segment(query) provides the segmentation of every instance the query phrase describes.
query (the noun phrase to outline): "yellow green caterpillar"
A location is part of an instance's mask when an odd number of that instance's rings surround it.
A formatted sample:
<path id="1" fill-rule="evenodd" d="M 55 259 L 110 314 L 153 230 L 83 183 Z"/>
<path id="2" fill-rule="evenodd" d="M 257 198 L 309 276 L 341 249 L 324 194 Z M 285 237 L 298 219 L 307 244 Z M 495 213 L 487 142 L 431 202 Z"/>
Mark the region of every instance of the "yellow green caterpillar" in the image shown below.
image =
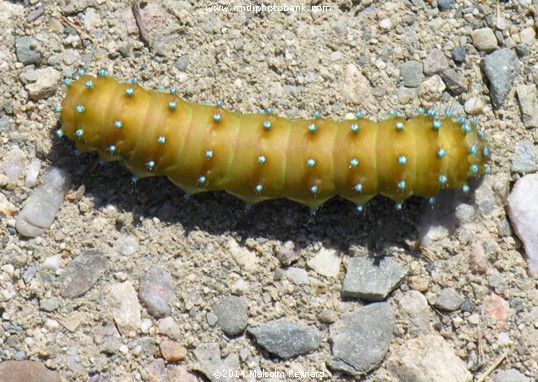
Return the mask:
<path id="1" fill-rule="evenodd" d="M 268 199 L 287 198 L 303 204 L 314 210 L 336 194 L 351 201 L 361 210 L 366 203 L 379 193 L 395 200 L 397 208 L 401 208 L 403 201 L 413 195 L 429 198 L 432 203 L 440 189 L 449 187 L 469 190 L 466 179 L 489 172 L 485 164 L 490 154 L 482 132 L 478 131 L 476 124 L 465 119 L 453 120 L 449 114 L 439 118 L 434 111 L 425 112 L 421 110 L 416 118 L 408 120 L 393 112 L 389 118 L 377 123 L 362 117 L 359 112 L 353 120 L 335 121 L 316 116 L 312 119 L 290 120 L 273 114 L 270 110 L 255 114 L 241 114 L 225 110 L 220 102 L 210 105 L 187 102 L 171 91 L 146 90 L 133 81 L 121 84 L 101 70 L 96 78 L 82 73 L 77 80 L 66 79 L 67 94 L 61 106 L 56 109 L 60 114 L 62 126 L 57 133 L 74 141 L 79 152 L 96 151 L 104 161 L 122 161 L 135 177 L 166 176 L 188 195 L 206 191 L 224 190 L 251 205 Z"/>

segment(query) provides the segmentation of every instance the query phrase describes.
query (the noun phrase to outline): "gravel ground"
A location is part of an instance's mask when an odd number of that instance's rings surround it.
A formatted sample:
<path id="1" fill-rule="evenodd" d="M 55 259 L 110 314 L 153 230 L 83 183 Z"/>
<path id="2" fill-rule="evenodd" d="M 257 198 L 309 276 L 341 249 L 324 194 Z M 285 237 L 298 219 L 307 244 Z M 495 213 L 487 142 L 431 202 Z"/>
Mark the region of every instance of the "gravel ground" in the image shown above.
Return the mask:
<path id="1" fill-rule="evenodd" d="M 0 1 L 0 381 L 222 381 L 233 380 L 496 381 L 535 381 L 538 376 L 538 264 L 536 220 L 538 196 L 536 175 L 538 134 L 536 1 L 520 0 L 498 2 L 473 0 L 341 1 L 316 2 L 324 11 L 299 11 L 225 12 L 206 8 L 230 3 L 162 0 L 141 4 L 140 14 L 150 43 L 143 42 L 129 2 L 123 0 L 27 1 Z M 379 121 L 393 108 L 412 118 L 420 106 L 476 118 L 491 145 L 491 174 L 472 184 L 472 192 L 443 192 L 434 208 L 421 199 L 412 199 L 398 212 L 391 201 L 377 196 L 360 215 L 345 200 L 333 199 L 311 217 L 303 206 L 284 200 L 264 202 L 247 211 L 240 201 L 224 193 L 205 193 L 185 200 L 180 191 L 164 179 L 154 178 L 131 184 L 129 172 L 117 164 L 100 165 L 94 155 L 73 156 L 73 143 L 57 138 L 58 118 L 53 109 L 64 97 L 63 78 L 76 76 L 80 67 L 93 74 L 102 68 L 121 81 L 136 77 L 145 87 L 177 86 L 179 94 L 191 101 L 222 100 L 228 109 L 247 113 L 271 106 L 277 114 L 291 118 L 311 117 L 317 110 L 329 118 L 342 119 L 358 110 Z M 510 194 L 516 180 L 522 192 Z"/>

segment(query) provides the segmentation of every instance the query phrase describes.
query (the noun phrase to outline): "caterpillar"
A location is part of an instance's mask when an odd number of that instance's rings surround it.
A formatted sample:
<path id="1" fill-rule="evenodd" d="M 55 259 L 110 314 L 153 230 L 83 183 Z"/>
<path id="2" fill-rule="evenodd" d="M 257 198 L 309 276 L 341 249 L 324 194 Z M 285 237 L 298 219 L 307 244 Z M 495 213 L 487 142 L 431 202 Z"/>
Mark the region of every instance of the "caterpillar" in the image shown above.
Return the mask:
<path id="1" fill-rule="evenodd" d="M 168 92 L 161 90 L 146 90 L 134 80 L 121 83 L 100 70 L 97 77 L 80 72 L 78 80 L 66 79 L 67 95 L 56 111 L 60 114 L 61 127 L 56 134 L 73 139 L 79 152 L 97 151 L 103 161 L 122 161 L 136 179 L 151 176 L 165 175 L 188 195 L 206 191 L 224 190 L 251 205 L 268 199 L 287 198 L 306 205 L 313 211 L 329 199 L 338 195 L 353 202 L 360 212 L 367 202 L 380 193 L 396 202 L 396 208 L 400 209 L 404 200 L 413 195 L 427 198 L 432 205 L 440 189 L 451 187 L 468 192 L 467 178 L 490 172 L 485 164 L 490 154 L 482 131 L 478 131 L 478 122 L 462 118 L 454 120 L 449 112 L 440 117 L 434 110 L 419 109 L 418 117 L 407 120 L 395 111 L 386 119 L 377 123 L 357 113 L 356 118 L 339 122 L 323 118 L 317 112 L 312 119 L 290 120 L 276 115 L 269 109 L 256 114 L 239 114 L 224 109 L 221 102 L 211 105 L 187 102 L 178 96 L 174 87 Z"/>

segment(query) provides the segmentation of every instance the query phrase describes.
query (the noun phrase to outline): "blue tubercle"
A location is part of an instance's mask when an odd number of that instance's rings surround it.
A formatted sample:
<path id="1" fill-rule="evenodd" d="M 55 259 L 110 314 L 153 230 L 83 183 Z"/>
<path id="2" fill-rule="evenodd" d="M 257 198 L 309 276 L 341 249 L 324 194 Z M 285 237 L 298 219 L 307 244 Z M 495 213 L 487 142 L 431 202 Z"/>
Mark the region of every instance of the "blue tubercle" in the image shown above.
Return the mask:
<path id="1" fill-rule="evenodd" d="M 77 72 L 79 76 L 81 76 L 85 74 L 86 73 L 85 69 L 81 68 L 80 67 Z"/>
<path id="2" fill-rule="evenodd" d="M 259 183 L 256 187 L 256 191 L 257 193 L 261 193 L 263 190 L 263 186 L 260 184 Z"/>
<path id="3" fill-rule="evenodd" d="M 403 204 L 401 203 L 396 203 L 395 205 L 395 209 L 397 210 L 401 210 L 403 208 Z"/>
<path id="4" fill-rule="evenodd" d="M 311 168 L 315 166 L 316 164 L 316 163 L 315 159 L 311 158 L 307 160 L 307 166 Z"/>
<path id="5" fill-rule="evenodd" d="M 82 129 L 79 129 L 75 131 L 75 135 L 80 138 L 81 137 L 82 137 L 84 133 Z"/>
<path id="6" fill-rule="evenodd" d="M 115 121 L 114 124 L 115 128 L 117 128 L 118 129 L 123 127 L 123 122 L 119 120 Z"/>
<path id="7" fill-rule="evenodd" d="M 83 113 L 85 110 L 84 106 L 80 105 L 77 105 L 76 108 L 76 112 L 79 113 Z"/>
<path id="8" fill-rule="evenodd" d="M 462 126 L 462 131 L 467 134 L 468 133 L 472 131 L 472 128 L 470 124 L 466 123 Z"/>
<path id="9" fill-rule="evenodd" d="M 133 176 L 131 178 L 131 182 L 134 183 L 136 183 L 139 179 L 137 177 Z"/>
<path id="10" fill-rule="evenodd" d="M 362 193 L 363 189 L 363 185 L 360 183 L 359 183 L 354 186 L 354 190 L 357 192 Z"/>
<path id="11" fill-rule="evenodd" d="M 172 101 L 170 102 L 169 102 L 168 106 L 170 110 L 175 110 L 177 105 L 176 102 Z"/>
<path id="12" fill-rule="evenodd" d="M 398 184 L 398 189 L 402 190 L 402 191 L 406 189 L 406 182 L 403 180 L 401 180 Z"/>
<path id="13" fill-rule="evenodd" d="M 428 112 L 428 116 L 432 117 L 432 118 L 436 116 L 437 113 L 435 109 L 429 109 Z"/>
<path id="14" fill-rule="evenodd" d="M 315 124 L 314 123 L 310 123 L 312 124 L 309 124 L 308 129 L 311 133 L 315 133 L 317 130 L 317 128 Z"/>
<path id="15" fill-rule="evenodd" d="M 258 158 L 258 163 L 261 164 L 265 164 L 266 162 L 266 157 L 262 155 L 261 154 Z"/>
<path id="16" fill-rule="evenodd" d="M 478 149 L 476 145 L 471 145 L 469 148 L 469 153 L 473 155 L 475 155 L 478 151 Z"/>
<path id="17" fill-rule="evenodd" d="M 146 163 L 146 164 L 148 168 L 148 169 L 152 170 L 155 166 L 155 162 L 152 160 L 151 160 Z"/>
<path id="18" fill-rule="evenodd" d="M 166 141 L 166 137 L 164 136 L 159 136 L 157 140 L 159 142 L 157 143 L 164 144 Z"/>
<path id="19" fill-rule="evenodd" d="M 131 88 L 127 88 L 125 92 L 128 97 L 132 97 L 134 93 L 134 90 Z"/>
<path id="20" fill-rule="evenodd" d="M 476 174 L 478 171 L 478 166 L 474 164 L 470 166 L 470 169 L 471 173 Z"/>
<path id="21" fill-rule="evenodd" d="M 395 126 L 396 126 L 396 130 L 398 131 L 402 131 L 404 127 L 404 126 L 403 122 L 397 122 Z"/>
<path id="22" fill-rule="evenodd" d="M 470 191 L 470 187 L 466 184 L 462 187 L 462 191 L 465 193 L 468 193 Z"/>
<path id="23" fill-rule="evenodd" d="M 356 158 L 352 158 L 350 161 L 350 166 L 353 167 L 357 167 L 359 164 L 359 160 Z"/>
<path id="24" fill-rule="evenodd" d="M 116 150 L 118 148 L 114 145 L 110 145 L 112 146 L 109 146 L 108 150 L 112 153 L 114 153 Z"/>
<path id="25" fill-rule="evenodd" d="M 317 111 L 315 112 L 313 117 L 316 119 L 321 117 L 321 112 Z"/>
<path id="26" fill-rule="evenodd" d="M 72 79 L 70 78 L 66 78 L 64 81 L 64 85 L 66 86 L 70 86 L 72 83 Z"/>
<path id="27" fill-rule="evenodd" d="M 89 80 L 85 83 L 86 88 L 89 89 L 93 89 L 94 87 L 93 81 Z"/>
<path id="28" fill-rule="evenodd" d="M 445 185 L 448 181 L 447 177 L 444 175 L 440 175 L 439 178 L 439 182 L 441 185 Z"/>
<path id="29" fill-rule="evenodd" d="M 108 74 L 106 70 L 102 69 L 98 71 L 98 76 L 101 77 L 102 77 Z"/>
<path id="30" fill-rule="evenodd" d="M 357 205 L 356 207 L 356 211 L 360 213 L 364 212 L 364 206 L 360 205 Z"/>
<path id="31" fill-rule="evenodd" d="M 445 149 L 441 148 L 437 151 L 437 157 L 441 159 L 445 157 L 446 156 L 446 152 Z"/>
<path id="32" fill-rule="evenodd" d="M 398 163 L 401 165 L 406 165 L 407 163 L 407 157 L 404 155 L 400 155 L 398 158 Z"/>
<path id="33" fill-rule="evenodd" d="M 223 102 L 221 100 L 217 100 L 216 102 L 216 106 L 218 107 L 222 107 L 223 106 Z"/>
<path id="34" fill-rule="evenodd" d="M 424 115 L 425 113 L 425 109 L 421 107 L 418 109 L 418 114 L 420 115 Z"/>
<path id="35" fill-rule="evenodd" d="M 222 119 L 220 114 L 217 113 L 213 115 L 213 120 L 216 122 L 220 122 L 221 120 Z"/>
<path id="36" fill-rule="evenodd" d="M 61 105 L 57 105 L 55 108 L 55 113 L 60 113 L 62 109 Z"/>
<path id="37" fill-rule="evenodd" d="M 356 123 L 352 123 L 350 127 L 350 128 L 353 133 L 358 133 L 359 131 L 359 125 Z"/>
<path id="38" fill-rule="evenodd" d="M 271 122 L 267 120 L 265 122 L 264 120 L 263 126 L 265 130 L 269 130 L 271 127 Z"/>
<path id="39" fill-rule="evenodd" d="M 433 129 L 438 130 L 440 129 L 442 123 L 441 122 L 439 119 L 435 119 L 433 122 Z"/>
<path id="40" fill-rule="evenodd" d="M 60 138 L 62 138 L 64 135 L 63 131 L 61 130 L 63 129 L 59 129 L 57 130 L 56 131 L 56 135 Z"/>
<path id="41" fill-rule="evenodd" d="M 177 90 L 175 86 L 172 86 L 170 89 L 170 94 L 176 94 L 177 92 Z"/>
<path id="42" fill-rule="evenodd" d="M 213 151 L 211 150 L 207 150 L 205 153 L 205 157 L 209 159 L 213 158 Z"/>
<path id="43" fill-rule="evenodd" d="M 437 200 L 435 197 L 431 197 L 428 199 L 428 203 L 431 205 L 432 205 L 436 204 Z"/>
<path id="44" fill-rule="evenodd" d="M 200 176 L 198 179 L 198 183 L 204 184 L 205 182 L 206 184 L 206 180 L 207 180 L 205 176 Z"/>
<path id="45" fill-rule="evenodd" d="M 358 110 L 355 114 L 356 118 L 360 119 L 363 118 L 364 115 L 363 112 L 359 111 Z"/>
<path id="46" fill-rule="evenodd" d="M 319 190 L 317 186 L 312 186 L 310 189 L 311 193 L 315 194 L 318 193 Z"/>

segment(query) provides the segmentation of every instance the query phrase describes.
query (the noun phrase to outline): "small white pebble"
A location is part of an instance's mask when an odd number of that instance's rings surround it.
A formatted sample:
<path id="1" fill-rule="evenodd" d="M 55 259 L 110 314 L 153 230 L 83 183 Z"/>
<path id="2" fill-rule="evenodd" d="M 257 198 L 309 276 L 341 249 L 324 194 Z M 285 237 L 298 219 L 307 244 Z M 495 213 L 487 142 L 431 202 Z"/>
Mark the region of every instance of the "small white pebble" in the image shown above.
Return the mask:
<path id="1" fill-rule="evenodd" d="M 149 330 L 153 325 L 152 321 L 149 319 L 143 319 L 140 325 L 141 332 L 145 334 L 147 334 Z"/>
<path id="2" fill-rule="evenodd" d="M 480 319 L 478 314 L 475 313 L 470 316 L 469 316 L 468 320 L 471 324 L 476 325 L 478 324 Z"/>
<path id="3" fill-rule="evenodd" d="M 464 109 L 467 114 L 473 115 L 481 113 L 483 111 L 484 105 L 483 101 L 479 98 L 477 97 L 473 97 L 466 101 L 464 105 Z"/>
<path id="4" fill-rule="evenodd" d="M 379 26 L 384 30 L 390 30 L 392 27 L 392 23 L 390 19 L 386 18 L 384 19 L 383 19 L 379 22 Z"/>
<path id="5" fill-rule="evenodd" d="M 42 269 L 46 270 L 50 270 L 54 272 L 55 272 L 60 268 L 61 262 L 61 255 L 52 255 L 54 256 L 50 256 L 45 259 L 42 265 Z"/>
<path id="6" fill-rule="evenodd" d="M 124 344 L 120 346 L 119 351 L 123 354 L 128 354 L 129 350 L 128 346 Z"/>
<path id="7" fill-rule="evenodd" d="M 50 330 L 52 331 L 57 329 L 60 327 L 60 323 L 59 325 L 58 321 L 51 319 L 47 319 L 45 323 L 45 327 Z"/>
<path id="8" fill-rule="evenodd" d="M 14 266 L 11 264 L 6 264 L 2 266 L 2 271 L 3 271 L 8 275 L 11 277 L 13 277 L 14 273 Z"/>

